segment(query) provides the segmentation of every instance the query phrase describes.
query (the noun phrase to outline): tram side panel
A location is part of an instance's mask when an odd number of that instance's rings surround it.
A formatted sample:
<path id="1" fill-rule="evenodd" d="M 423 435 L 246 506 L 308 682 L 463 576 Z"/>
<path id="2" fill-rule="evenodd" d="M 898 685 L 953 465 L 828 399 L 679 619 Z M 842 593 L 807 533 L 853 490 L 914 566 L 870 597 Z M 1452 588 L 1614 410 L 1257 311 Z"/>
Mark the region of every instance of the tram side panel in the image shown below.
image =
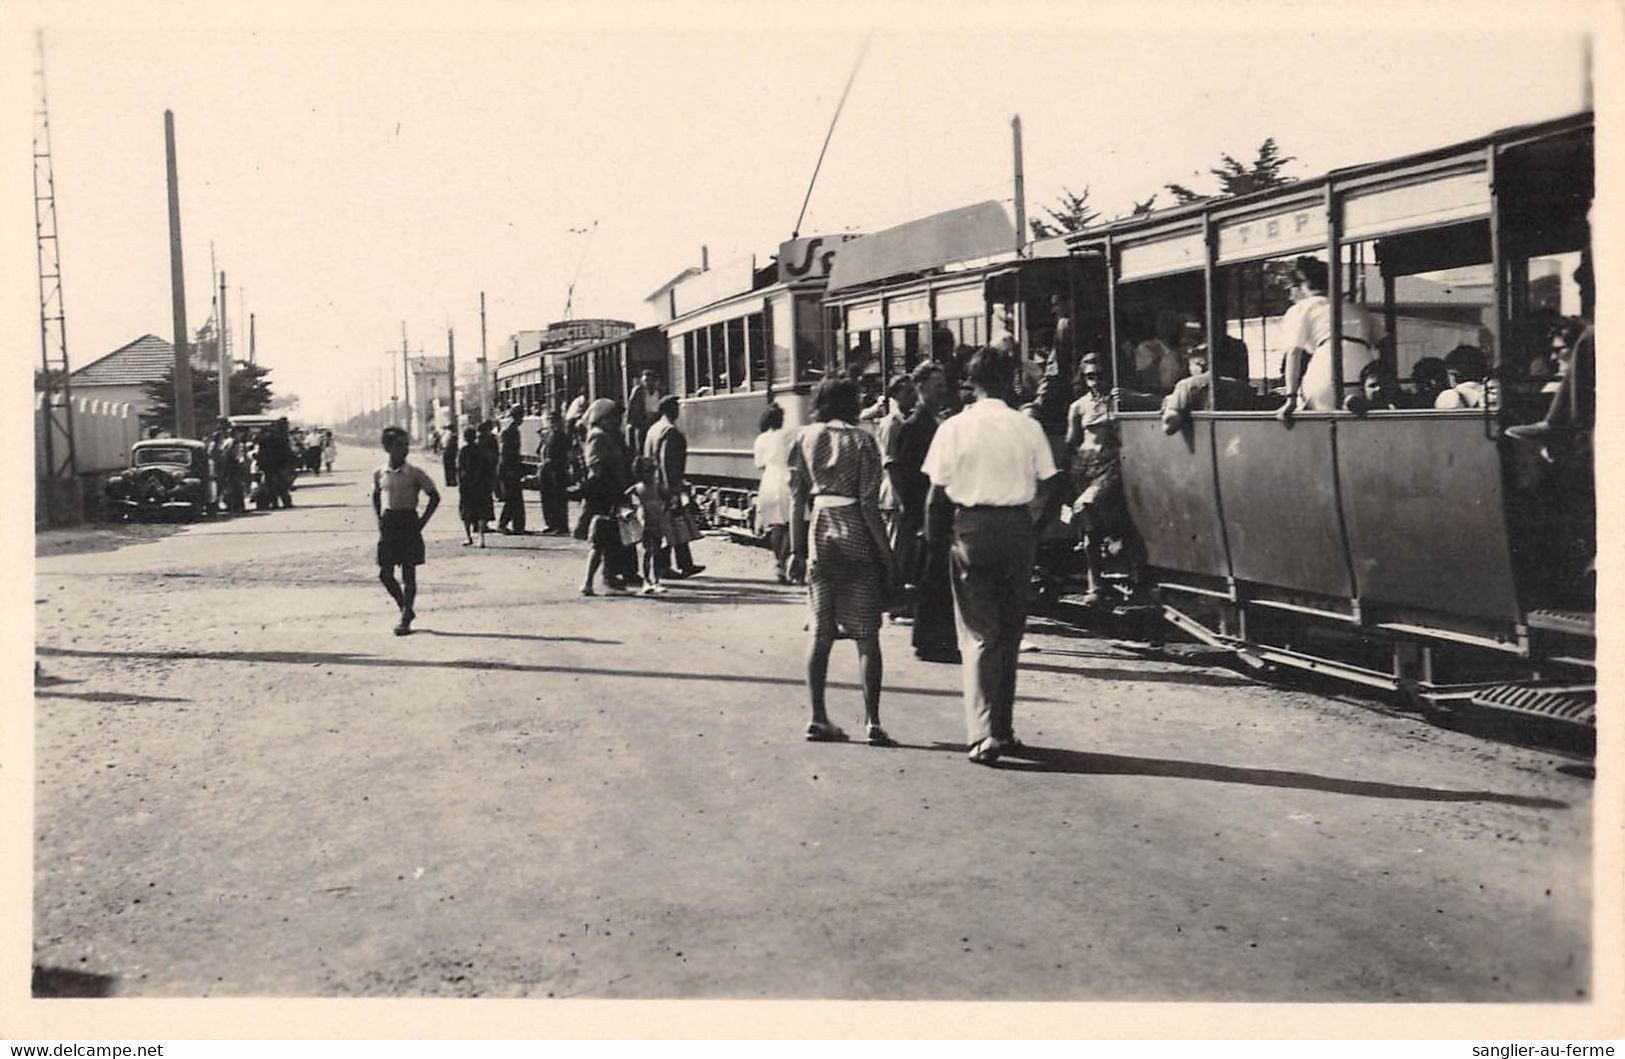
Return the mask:
<path id="1" fill-rule="evenodd" d="M 1199 420 L 1177 435 L 1166 435 L 1159 417 L 1124 416 L 1120 421 L 1124 491 L 1130 517 L 1143 542 L 1149 565 L 1160 570 L 1222 578 L 1229 576 L 1216 498 L 1211 421 Z"/>
<path id="2" fill-rule="evenodd" d="M 1337 459 L 1351 555 L 1362 602 L 1399 611 L 1395 616 L 1461 615 L 1502 626 L 1509 633 L 1521 616 L 1507 525 L 1500 451 L 1487 433 L 1483 415 L 1427 412 L 1378 414 L 1366 419 L 1346 419 L 1337 423 Z"/>

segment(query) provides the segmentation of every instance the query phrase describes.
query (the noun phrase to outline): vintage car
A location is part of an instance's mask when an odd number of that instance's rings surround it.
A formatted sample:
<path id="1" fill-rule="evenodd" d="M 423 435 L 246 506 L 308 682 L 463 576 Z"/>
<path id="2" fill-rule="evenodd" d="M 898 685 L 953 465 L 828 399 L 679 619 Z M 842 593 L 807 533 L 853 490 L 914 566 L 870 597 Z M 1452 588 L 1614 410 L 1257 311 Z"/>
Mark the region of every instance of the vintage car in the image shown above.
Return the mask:
<path id="1" fill-rule="evenodd" d="M 179 438 L 152 438 L 136 441 L 131 448 L 129 469 L 110 476 L 104 484 L 104 492 L 111 508 L 127 518 L 135 515 L 168 512 L 200 516 L 215 502 L 217 485 L 205 444 L 198 440 Z"/>

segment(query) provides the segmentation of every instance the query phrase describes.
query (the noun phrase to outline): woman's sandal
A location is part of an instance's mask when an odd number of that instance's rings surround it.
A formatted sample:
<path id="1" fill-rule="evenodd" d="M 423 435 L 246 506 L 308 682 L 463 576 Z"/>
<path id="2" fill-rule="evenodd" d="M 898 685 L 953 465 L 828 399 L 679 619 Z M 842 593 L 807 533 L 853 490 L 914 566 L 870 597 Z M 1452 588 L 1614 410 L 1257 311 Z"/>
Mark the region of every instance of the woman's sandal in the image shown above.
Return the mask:
<path id="1" fill-rule="evenodd" d="M 881 747 L 895 747 L 899 745 L 879 724 L 869 724 L 866 729 L 867 741 L 870 746 Z"/>
<path id="2" fill-rule="evenodd" d="M 806 741 L 817 742 L 847 742 L 849 738 L 842 729 L 829 722 L 815 722 L 810 722 L 806 729 L 805 735 Z"/>

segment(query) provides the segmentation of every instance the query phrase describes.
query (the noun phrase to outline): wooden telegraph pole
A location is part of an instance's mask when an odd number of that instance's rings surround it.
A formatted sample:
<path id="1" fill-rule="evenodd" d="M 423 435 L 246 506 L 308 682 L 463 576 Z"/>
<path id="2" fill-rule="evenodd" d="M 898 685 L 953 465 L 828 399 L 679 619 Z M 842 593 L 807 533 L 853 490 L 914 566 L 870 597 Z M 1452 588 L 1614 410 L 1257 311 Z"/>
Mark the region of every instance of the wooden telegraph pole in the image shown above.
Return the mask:
<path id="1" fill-rule="evenodd" d="M 196 437 L 185 303 L 184 278 L 173 111 L 166 110 L 164 114 L 167 170 L 174 347 L 174 381 L 177 437 Z"/>
<path id="2" fill-rule="evenodd" d="M 481 345 L 478 361 L 479 375 L 479 408 L 480 422 L 484 422 L 489 416 L 489 398 L 487 390 L 488 368 L 486 345 L 486 317 L 485 294 L 482 290 L 480 294 Z"/>
<path id="3" fill-rule="evenodd" d="M 226 306 L 227 296 L 226 275 L 223 270 L 219 274 L 219 309 L 217 323 L 218 370 L 219 376 L 218 386 L 220 418 L 224 419 L 231 414 L 230 385 L 231 359 L 227 344 Z"/>

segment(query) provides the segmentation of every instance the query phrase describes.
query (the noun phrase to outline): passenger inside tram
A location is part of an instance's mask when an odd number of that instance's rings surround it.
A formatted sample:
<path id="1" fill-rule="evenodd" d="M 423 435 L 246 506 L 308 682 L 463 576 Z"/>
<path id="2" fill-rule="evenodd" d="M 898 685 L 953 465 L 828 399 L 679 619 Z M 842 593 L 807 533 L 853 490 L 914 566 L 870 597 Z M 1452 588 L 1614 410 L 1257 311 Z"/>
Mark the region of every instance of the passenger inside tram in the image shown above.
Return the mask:
<path id="1" fill-rule="evenodd" d="M 1450 385 L 1447 367 L 1443 359 L 1433 356 L 1424 356 L 1413 363 L 1411 376 L 1412 390 L 1415 398 L 1414 407 L 1425 408 L 1433 408 L 1438 398 Z"/>
<path id="2" fill-rule="evenodd" d="M 1360 369 L 1360 390 L 1345 397 L 1345 409 L 1357 415 L 1363 415 L 1374 410 L 1391 410 L 1407 407 L 1406 396 L 1400 389 L 1393 370 L 1385 360 L 1372 360 Z"/>
<path id="3" fill-rule="evenodd" d="M 1486 359 L 1481 349 L 1471 345 L 1463 344 L 1456 347 L 1443 359 L 1448 375 L 1449 387 L 1438 395 L 1433 406 L 1438 409 L 1475 409 L 1484 407 L 1486 399 Z"/>
<path id="4" fill-rule="evenodd" d="M 1219 409 L 1232 411 L 1252 409 L 1254 393 L 1244 380 L 1249 362 L 1246 344 L 1228 334 L 1221 338 L 1218 364 L 1211 363 L 1209 345 L 1201 341 L 1186 353 L 1187 377 L 1177 383 L 1162 405 L 1162 425 L 1167 434 L 1177 434 L 1190 422 L 1190 412 Z"/>

